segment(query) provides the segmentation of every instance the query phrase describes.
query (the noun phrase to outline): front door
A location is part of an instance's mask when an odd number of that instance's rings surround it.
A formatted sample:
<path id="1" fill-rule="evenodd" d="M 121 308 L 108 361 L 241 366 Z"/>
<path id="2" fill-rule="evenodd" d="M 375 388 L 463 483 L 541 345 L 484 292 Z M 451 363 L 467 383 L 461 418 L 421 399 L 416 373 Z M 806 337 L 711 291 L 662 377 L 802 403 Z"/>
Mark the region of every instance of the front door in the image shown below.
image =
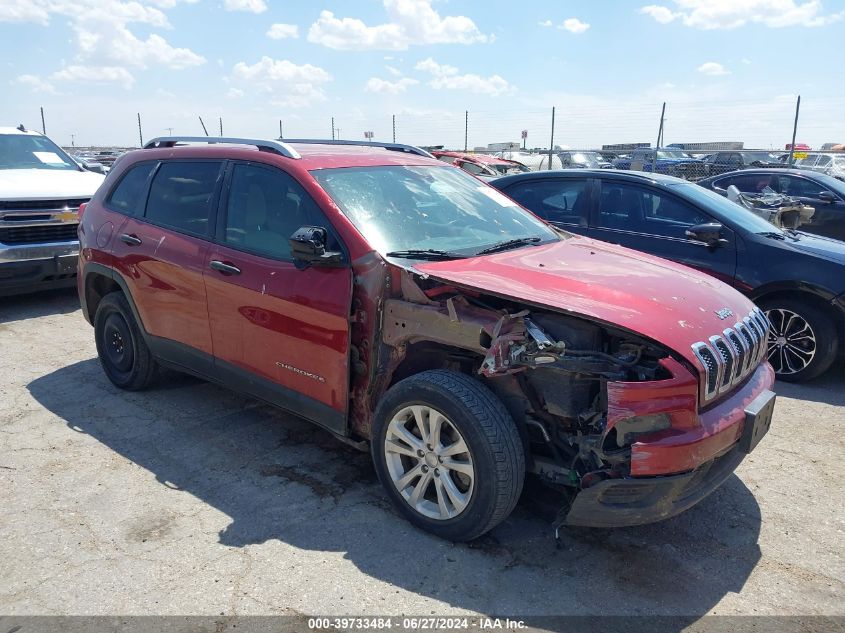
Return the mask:
<path id="1" fill-rule="evenodd" d="M 603 180 L 600 185 L 598 204 L 594 207 L 588 234 L 592 237 L 672 260 L 710 274 L 729 284 L 733 284 L 736 270 L 737 237 L 729 228 L 723 227 L 722 236 L 728 243 L 717 247 L 709 247 L 686 236 L 686 230 L 695 225 L 717 221 L 697 207 L 667 191 L 636 184 Z"/>
<path id="2" fill-rule="evenodd" d="M 226 179 L 217 236 L 206 257 L 204 273 L 208 297 L 208 313 L 217 372 L 246 391 L 340 433 L 345 433 L 348 391 L 349 318 L 352 287 L 352 268 L 296 267 L 291 256 L 289 238 L 300 226 L 323 226 L 332 231 L 316 203 L 292 176 L 276 168 L 252 163 L 232 163 Z"/>

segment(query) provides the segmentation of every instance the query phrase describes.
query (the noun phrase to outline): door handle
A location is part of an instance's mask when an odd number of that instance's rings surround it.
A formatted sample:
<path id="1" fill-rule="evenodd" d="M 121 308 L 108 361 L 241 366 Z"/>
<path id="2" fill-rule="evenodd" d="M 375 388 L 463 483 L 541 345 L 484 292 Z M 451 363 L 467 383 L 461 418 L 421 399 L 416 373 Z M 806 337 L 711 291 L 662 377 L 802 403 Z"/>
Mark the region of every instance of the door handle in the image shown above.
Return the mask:
<path id="1" fill-rule="evenodd" d="M 237 275 L 241 273 L 241 270 L 234 265 L 228 264 L 218 260 L 212 260 L 209 264 L 211 268 L 220 272 L 224 274 L 231 275 Z"/>
<path id="2" fill-rule="evenodd" d="M 122 234 L 119 239 L 126 244 L 132 246 L 134 246 L 142 244 L 142 240 L 135 235 L 131 234 Z"/>

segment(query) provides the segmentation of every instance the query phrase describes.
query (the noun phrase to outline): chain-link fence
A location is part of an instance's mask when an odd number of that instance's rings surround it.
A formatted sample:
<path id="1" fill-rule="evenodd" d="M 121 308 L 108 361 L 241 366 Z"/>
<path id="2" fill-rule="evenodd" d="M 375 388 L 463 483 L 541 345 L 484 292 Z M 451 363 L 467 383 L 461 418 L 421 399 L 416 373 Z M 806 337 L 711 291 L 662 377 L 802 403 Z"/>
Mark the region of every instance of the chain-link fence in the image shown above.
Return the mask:
<path id="1" fill-rule="evenodd" d="M 225 135 L 294 138 L 325 138 L 384 141 L 479 153 L 493 153 L 522 162 L 531 169 L 591 167 L 646 170 L 695 180 L 737 169 L 757 167 L 803 166 L 845 177 L 845 154 L 831 151 L 840 143 L 845 143 L 845 98 L 803 99 L 790 94 L 770 99 L 705 100 L 634 103 L 623 98 L 573 97 L 550 107 L 497 108 L 465 110 L 407 108 L 392 114 L 373 115 L 356 108 L 330 116 L 292 114 L 281 118 L 254 116 L 247 121 L 232 117 L 213 117 L 208 127 L 199 117 L 184 114 L 167 121 L 145 120 L 143 113 L 126 113 L 127 127 L 139 141 L 166 134 L 191 135 L 216 134 L 225 127 Z M 145 134 L 145 129 L 165 130 L 165 134 Z M 789 154 L 794 141 L 795 151 Z"/>

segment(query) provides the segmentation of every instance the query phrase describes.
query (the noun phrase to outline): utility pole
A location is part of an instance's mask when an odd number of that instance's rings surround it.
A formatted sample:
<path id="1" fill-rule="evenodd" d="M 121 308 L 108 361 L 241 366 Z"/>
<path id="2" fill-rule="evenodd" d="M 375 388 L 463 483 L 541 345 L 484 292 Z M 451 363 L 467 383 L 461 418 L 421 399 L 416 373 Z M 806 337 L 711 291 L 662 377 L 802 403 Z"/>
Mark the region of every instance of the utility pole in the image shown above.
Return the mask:
<path id="1" fill-rule="evenodd" d="M 465 153 L 468 149 L 468 111 L 469 110 L 465 111 L 465 127 L 464 148 Z"/>
<path id="2" fill-rule="evenodd" d="M 336 140 L 340 140 L 341 138 L 340 136 L 341 130 L 340 128 L 336 128 Z"/>
<path id="3" fill-rule="evenodd" d="M 75 147 L 75 134 L 72 133 L 71 135 L 72 141 L 72 147 Z"/>
<path id="4" fill-rule="evenodd" d="M 800 95 L 797 98 L 794 122 L 793 130 L 792 141 L 790 148 L 788 163 L 790 166 L 794 165 L 794 154 L 797 132 L 797 126 L 798 122 L 801 98 Z"/>
<path id="5" fill-rule="evenodd" d="M 283 138 L 283 123 L 281 119 L 279 121 L 279 140 L 282 140 Z"/>
<path id="6" fill-rule="evenodd" d="M 552 162 L 554 147 L 554 137 L 555 115 L 555 107 L 552 108 L 551 135 L 549 153 L 549 161 L 548 170 L 552 170 Z"/>
<path id="7" fill-rule="evenodd" d="M 167 130 L 168 130 L 168 135 L 171 135 L 172 137 L 173 128 L 171 127 L 167 127 L 169 128 L 163 128 Z"/>
<path id="8" fill-rule="evenodd" d="M 222 117 L 219 117 L 219 133 L 222 138 L 223 135 L 223 130 Z"/>
<path id="9" fill-rule="evenodd" d="M 40 109 L 42 124 L 42 132 L 46 137 L 46 129 L 44 111 L 43 107 L 40 108 Z"/>
<path id="10" fill-rule="evenodd" d="M 140 113 L 137 113 L 138 128 L 139 136 L 140 147 L 143 147 L 144 143 L 143 142 L 143 137 L 142 130 Z"/>
<path id="11" fill-rule="evenodd" d="M 202 116 L 198 116 L 200 122 L 202 127 L 205 134 L 205 136 L 209 136 L 208 132 L 204 123 L 201 117 Z"/>
<path id="12" fill-rule="evenodd" d="M 528 133 L 528 130 L 522 130 L 521 135 L 523 143 L 523 150 L 526 150 L 526 146 Z"/>
<path id="13" fill-rule="evenodd" d="M 392 135 L 393 143 L 397 142 L 396 141 L 396 119 L 395 115 L 396 114 L 392 115 Z"/>
<path id="14" fill-rule="evenodd" d="M 331 117 L 331 123 L 332 133 L 331 131 L 332 136 L 332 140 L 335 140 L 335 128 L 334 117 Z"/>
<path id="15" fill-rule="evenodd" d="M 666 102 L 663 102 L 661 112 L 659 127 L 655 150 L 654 152 L 651 172 L 656 174 L 657 170 L 658 148 L 660 147 L 662 139 L 664 124 L 665 111 L 666 107 Z"/>

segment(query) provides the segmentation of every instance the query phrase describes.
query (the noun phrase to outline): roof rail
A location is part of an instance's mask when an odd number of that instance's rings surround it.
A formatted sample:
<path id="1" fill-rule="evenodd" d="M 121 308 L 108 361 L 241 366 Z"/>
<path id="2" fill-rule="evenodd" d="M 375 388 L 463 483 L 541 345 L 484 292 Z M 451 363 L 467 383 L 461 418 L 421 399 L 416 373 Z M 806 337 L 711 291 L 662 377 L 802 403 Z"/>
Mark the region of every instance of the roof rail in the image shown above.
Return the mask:
<path id="1" fill-rule="evenodd" d="M 275 140 L 266 140 L 231 137 L 214 137 L 204 136 L 200 137 L 188 136 L 155 137 L 144 145 L 144 149 L 173 147 L 178 143 L 234 144 L 255 146 L 259 150 L 278 154 L 291 159 L 300 159 L 301 155 L 287 143 Z"/>
<path id="2" fill-rule="evenodd" d="M 285 138 L 284 142 L 290 144 L 312 144 L 335 145 L 358 146 L 380 148 L 389 150 L 413 154 L 429 158 L 434 158 L 430 153 L 418 147 L 410 145 L 394 143 L 365 141 L 345 140 L 302 139 L 293 139 Z"/>

